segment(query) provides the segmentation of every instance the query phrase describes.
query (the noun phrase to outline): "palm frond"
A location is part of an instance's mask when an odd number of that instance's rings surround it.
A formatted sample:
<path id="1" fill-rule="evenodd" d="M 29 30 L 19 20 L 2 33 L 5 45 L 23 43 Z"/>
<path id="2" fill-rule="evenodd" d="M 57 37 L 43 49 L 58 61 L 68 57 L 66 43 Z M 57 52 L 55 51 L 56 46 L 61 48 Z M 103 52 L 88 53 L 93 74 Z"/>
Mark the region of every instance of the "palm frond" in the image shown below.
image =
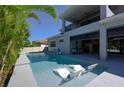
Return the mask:
<path id="1" fill-rule="evenodd" d="M 39 17 L 34 13 L 32 12 L 33 13 L 28 13 L 27 16 L 27 18 L 32 18 L 38 21 L 38 23 L 41 23 L 41 21 Z"/>
<path id="2" fill-rule="evenodd" d="M 22 8 L 22 12 L 23 10 L 32 11 L 37 11 L 44 12 L 48 14 L 54 18 L 56 21 L 57 19 L 57 13 L 54 7 L 49 5 L 27 5 L 29 6 L 25 5 L 27 6 L 19 6 L 21 10 Z"/>

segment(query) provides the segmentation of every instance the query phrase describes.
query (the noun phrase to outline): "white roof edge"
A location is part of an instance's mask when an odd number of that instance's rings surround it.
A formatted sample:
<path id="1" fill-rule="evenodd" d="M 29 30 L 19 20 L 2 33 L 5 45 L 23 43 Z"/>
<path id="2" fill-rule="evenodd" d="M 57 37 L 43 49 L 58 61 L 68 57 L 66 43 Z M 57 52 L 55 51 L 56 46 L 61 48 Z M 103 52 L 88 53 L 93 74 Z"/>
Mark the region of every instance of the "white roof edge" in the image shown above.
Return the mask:
<path id="1" fill-rule="evenodd" d="M 57 38 L 62 36 L 62 34 L 57 34 L 48 38 L 47 39 L 47 40 Z"/>
<path id="2" fill-rule="evenodd" d="M 124 20 L 124 13 L 120 13 L 120 14 L 115 15 L 107 18 L 99 21 L 101 24 L 106 23 L 107 23 L 113 20 L 113 21 L 120 20 L 123 18 Z"/>

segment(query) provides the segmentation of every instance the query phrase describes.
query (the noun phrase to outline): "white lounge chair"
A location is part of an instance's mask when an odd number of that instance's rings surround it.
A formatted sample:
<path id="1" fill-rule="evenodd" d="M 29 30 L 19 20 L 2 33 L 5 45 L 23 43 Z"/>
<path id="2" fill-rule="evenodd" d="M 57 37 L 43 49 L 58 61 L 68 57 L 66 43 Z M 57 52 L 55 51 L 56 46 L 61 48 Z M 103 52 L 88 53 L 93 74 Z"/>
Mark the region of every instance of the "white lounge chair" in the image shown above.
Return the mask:
<path id="1" fill-rule="evenodd" d="M 97 67 L 95 66 L 98 66 L 98 63 L 94 63 L 96 64 L 89 65 L 87 68 L 87 70 L 92 70 Z"/>
<path id="2" fill-rule="evenodd" d="M 71 70 L 73 71 L 69 71 L 67 68 L 58 68 L 53 70 L 54 73 L 62 79 L 62 81 L 60 85 L 76 77 L 88 72 L 89 71 L 93 70 L 98 64 L 93 64 L 89 66 L 88 65 L 87 69 L 86 69 L 80 65 L 69 65 L 69 68 L 73 69 Z"/>
<path id="3" fill-rule="evenodd" d="M 72 69 L 75 76 L 80 76 L 82 74 L 87 72 L 85 68 L 80 65 L 69 65 L 69 69 L 70 67 Z"/>
<path id="4" fill-rule="evenodd" d="M 64 80 L 68 80 L 68 76 L 70 75 L 70 71 L 65 68 L 57 68 L 59 69 L 54 69 L 53 72 L 57 75 Z"/>
<path id="5" fill-rule="evenodd" d="M 80 65 L 70 65 L 68 66 L 72 69 L 75 76 L 79 76 L 89 71 L 91 71 L 95 68 L 96 68 L 97 65 L 98 67 L 98 63 L 90 65 L 86 68 L 86 69 Z"/>

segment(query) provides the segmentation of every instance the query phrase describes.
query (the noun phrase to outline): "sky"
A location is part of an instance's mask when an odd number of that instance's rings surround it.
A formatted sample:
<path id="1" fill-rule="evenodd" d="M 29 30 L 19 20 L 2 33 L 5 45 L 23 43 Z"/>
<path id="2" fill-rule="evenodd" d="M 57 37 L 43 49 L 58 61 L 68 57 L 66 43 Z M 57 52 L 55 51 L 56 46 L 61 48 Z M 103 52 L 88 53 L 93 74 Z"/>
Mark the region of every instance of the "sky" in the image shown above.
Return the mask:
<path id="1" fill-rule="evenodd" d="M 28 26 L 29 33 L 30 31 L 30 35 L 29 39 L 30 41 L 41 40 L 47 39 L 48 37 L 58 34 L 59 32 L 60 34 L 59 29 L 61 29 L 62 25 L 61 19 L 58 19 L 57 23 L 55 20 L 54 22 L 54 20 L 51 16 L 43 12 L 36 12 L 35 10 L 35 12 L 38 16 L 40 18 L 41 22 L 40 24 L 35 20 L 31 18 L 27 19 L 27 23 L 28 22 L 31 24 L 29 28 Z M 57 15 L 59 15 L 65 11 L 68 7 L 69 6 L 61 5 L 56 5 L 58 6 L 54 6 L 57 12 Z"/>

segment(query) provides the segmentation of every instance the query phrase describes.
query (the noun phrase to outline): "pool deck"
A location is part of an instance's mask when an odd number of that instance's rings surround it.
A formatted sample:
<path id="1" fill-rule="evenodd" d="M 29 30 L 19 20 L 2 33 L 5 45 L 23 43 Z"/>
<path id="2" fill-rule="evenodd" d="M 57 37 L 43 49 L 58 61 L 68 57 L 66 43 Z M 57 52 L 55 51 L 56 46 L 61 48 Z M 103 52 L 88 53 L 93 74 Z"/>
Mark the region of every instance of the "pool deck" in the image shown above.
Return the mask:
<path id="1" fill-rule="evenodd" d="M 95 55 L 88 55 L 84 54 L 86 55 L 75 55 L 75 57 L 79 58 L 86 62 L 91 62 L 95 63 L 93 62 L 99 63 L 105 65 L 107 65 L 109 68 L 107 70 L 102 73 L 97 77 L 87 84 L 86 87 L 124 87 L 124 56 L 119 56 L 113 55 L 109 56 L 109 58 L 105 61 L 99 60 L 99 58 Z"/>
<path id="2" fill-rule="evenodd" d="M 25 54 L 20 54 L 20 56 L 17 60 L 14 71 L 12 75 L 8 84 L 8 87 L 36 87 L 37 85 L 37 83 L 36 82 L 33 74 L 31 68 L 29 64 L 29 61 Z"/>
<path id="3" fill-rule="evenodd" d="M 100 76 L 96 77 L 96 78 L 86 85 L 86 87 L 123 87 L 124 85 L 124 78 L 118 76 L 107 72 L 103 72 Z"/>
<path id="4" fill-rule="evenodd" d="M 124 59 L 123 55 L 122 57 L 118 56 L 120 57 L 114 56 L 110 56 L 108 60 L 104 61 L 98 59 L 97 56 L 93 55 L 69 55 L 77 58 L 79 58 L 83 61 L 87 62 L 98 63 L 109 66 L 109 68 L 104 72 L 87 84 L 86 87 L 124 87 Z M 14 71 L 8 85 L 8 87 L 36 87 L 37 85 L 30 66 L 29 63 L 28 65 L 29 61 L 25 54 L 21 54 L 17 61 L 17 63 L 16 63 Z"/>

